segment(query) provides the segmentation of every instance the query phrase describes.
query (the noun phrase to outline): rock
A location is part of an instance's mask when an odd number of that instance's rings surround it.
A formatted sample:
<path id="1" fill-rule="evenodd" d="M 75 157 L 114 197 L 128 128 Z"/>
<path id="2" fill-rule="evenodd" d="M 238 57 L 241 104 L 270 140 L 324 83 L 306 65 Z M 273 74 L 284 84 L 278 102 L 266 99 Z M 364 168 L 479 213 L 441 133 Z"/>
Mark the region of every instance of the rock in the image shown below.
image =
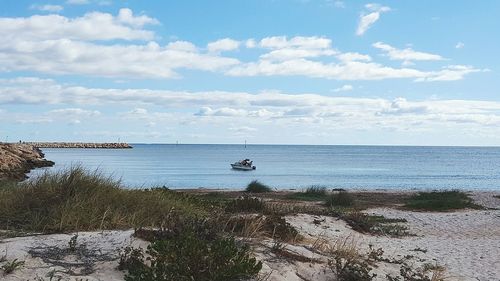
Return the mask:
<path id="1" fill-rule="evenodd" d="M 20 144 L 0 143 L 0 180 L 9 180 L 20 181 L 27 178 L 26 174 L 30 172 L 30 170 L 36 168 L 53 166 L 55 162 L 44 159 L 44 155 L 40 149 L 35 146 L 28 144 Z"/>

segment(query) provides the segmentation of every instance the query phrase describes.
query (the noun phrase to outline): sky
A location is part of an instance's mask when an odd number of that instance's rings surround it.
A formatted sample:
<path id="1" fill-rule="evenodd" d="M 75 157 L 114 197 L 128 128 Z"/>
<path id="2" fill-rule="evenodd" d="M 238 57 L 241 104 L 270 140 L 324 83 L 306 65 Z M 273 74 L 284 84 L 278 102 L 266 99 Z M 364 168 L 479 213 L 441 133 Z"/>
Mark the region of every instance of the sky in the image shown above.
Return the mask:
<path id="1" fill-rule="evenodd" d="M 81 0 L 52 0 L 46 1 L 0 0 L 0 141 L 69 141 L 151 143 L 237 143 L 266 144 L 419 145 L 463 145 L 500 146 L 500 33 L 500 1 L 377 1 L 296 0 L 156 1 Z"/>

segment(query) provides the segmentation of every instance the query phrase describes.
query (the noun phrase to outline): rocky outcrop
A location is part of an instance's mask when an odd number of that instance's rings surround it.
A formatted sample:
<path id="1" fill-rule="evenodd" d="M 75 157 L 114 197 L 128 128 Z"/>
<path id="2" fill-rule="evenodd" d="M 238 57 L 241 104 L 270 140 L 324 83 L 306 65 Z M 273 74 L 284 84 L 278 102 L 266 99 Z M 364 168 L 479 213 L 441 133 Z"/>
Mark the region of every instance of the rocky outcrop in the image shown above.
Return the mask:
<path id="1" fill-rule="evenodd" d="M 88 148 L 111 149 L 121 149 L 132 148 L 131 144 L 125 143 L 93 143 L 73 142 L 30 142 L 26 143 L 40 148 Z"/>
<path id="2" fill-rule="evenodd" d="M 35 146 L 28 144 L 20 144 L 0 143 L 0 180 L 10 180 L 19 181 L 27 178 L 26 174 L 32 169 L 36 168 L 53 166 L 55 162 L 44 159 L 44 155 L 40 149 Z"/>

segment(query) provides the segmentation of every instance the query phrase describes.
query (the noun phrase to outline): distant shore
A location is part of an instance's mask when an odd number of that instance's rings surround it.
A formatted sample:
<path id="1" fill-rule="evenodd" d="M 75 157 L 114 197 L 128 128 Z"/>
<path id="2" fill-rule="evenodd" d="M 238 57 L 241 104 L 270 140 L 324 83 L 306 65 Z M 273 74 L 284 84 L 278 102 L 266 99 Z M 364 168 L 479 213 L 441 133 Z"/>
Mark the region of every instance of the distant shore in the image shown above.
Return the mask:
<path id="1" fill-rule="evenodd" d="M 87 148 L 110 149 L 128 149 L 133 147 L 130 144 L 126 143 L 95 143 L 73 142 L 27 142 L 24 144 L 32 145 L 39 148 Z"/>

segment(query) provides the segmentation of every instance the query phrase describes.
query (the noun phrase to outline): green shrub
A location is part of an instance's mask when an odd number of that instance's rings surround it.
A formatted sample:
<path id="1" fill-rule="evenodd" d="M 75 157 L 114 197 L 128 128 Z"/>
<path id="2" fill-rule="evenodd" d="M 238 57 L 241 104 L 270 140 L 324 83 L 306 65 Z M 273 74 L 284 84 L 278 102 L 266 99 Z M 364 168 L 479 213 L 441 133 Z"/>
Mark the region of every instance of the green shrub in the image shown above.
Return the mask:
<path id="1" fill-rule="evenodd" d="M 141 250 L 127 248 L 120 258 L 120 269 L 128 271 L 124 280 L 131 281 L 189 281 L 193 280 L 202 281 L 223 281 L 238 280 L 256 276 L 262 267 L 262 263 L 251 257 L 248 245 L 240 245 L 232 238 L 218 238 L 211 240 L 200 239 L 193 232 L 186 232 L 181 235 L 176 236 L 169 239 L 154 241 L 146 250 L 147 259 Z"/>
<path id="2" fill-rule="evenodd" d="M 353 196 L 346 191 L 338 191 L 340 192 L 333 193 L 326 199 L 325 204 L 326 206 L 330 207 L 334 207 L 338 206 L 343 207 L 351 207 L 353 206 L 355 202 Z"/>
<path id="3" fill-rule="evenodd" d="M 255 180 L 251 182 L 247 185 L 246 192 L 255 193 L 260 193 L 271 192 L 272 190 L 270 187 L 256 180 Z"/>
<path id="4" fill-rule="evenodd" d="M 480 206 L 474 204 L 471 198 L 465 193 L 457 190 L 451 191 L 440 191 L 424 192 L 420 192 L 410 197 L 406 203 L 404 207 L 411 209 L 429 211 L 443 211 L 467 208 L 480 208 Z"/>

